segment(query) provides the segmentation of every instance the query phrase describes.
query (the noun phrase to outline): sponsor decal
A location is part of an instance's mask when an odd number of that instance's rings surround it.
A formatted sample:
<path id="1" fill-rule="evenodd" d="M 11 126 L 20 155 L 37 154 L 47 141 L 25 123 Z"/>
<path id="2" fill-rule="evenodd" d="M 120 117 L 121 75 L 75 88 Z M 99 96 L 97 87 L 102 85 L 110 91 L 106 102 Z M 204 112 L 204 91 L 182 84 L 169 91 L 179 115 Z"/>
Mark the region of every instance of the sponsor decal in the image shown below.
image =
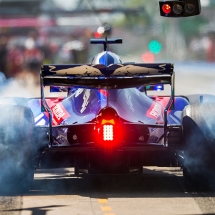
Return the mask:
<path id="1" fill-rule="evenodd" d="M 43 119 L 44 115 L 42 112 L 41 114 L 36 117 L 35 117 L 34 121 L 35 119 L 35 123 L 36 123 L 41 120 L 42 117 Z"/>
<path id="2" fill-rule="evenodd" d="M 82 107 L 80 111 L 80 113 L 83 113 L 87 106 L 89 102 L 90 93 L 90 89 L 87 89 L 84 94 L 83 98 L 83 102 Z"/>
<path id="3" fill-rule="evenodd" d="M 53 124 L 55 125 L 59 125 L 62 121 L 70 116 L 70 115 L 66 110 L 62 104 L 59 103 L 55 105 L 51 108 L 53 115 Z"/>
<path id="4" fill-rule="evenodd" d="M 78 97 L 84 90 L 85 89 L 79 88 L 75 93 L 75 97 Z"/>
<path id="5" fill-rule="evenodd" d="M 166 70 L 166 64 L 162 64 L 158 66 L 160 67 L 159 68 L 163 69 L 161 70 L 164 71 Z"/>
<path id="6" fill-rule="evenodd" d="M 153 102 L 151 106 L 148 110 L 146 114 L 146 116 L 147 116 L 157 121 L 161 121 L 162 119 L 162 108 L 160 104 L 156 102 Z"/>
<path id="7" fill-rule="evenodd" d="M 45 125 L 46 123 L 47 120 L 48 122 L 48 116 L 47 118 L 46 114 L 42 113 L 40 114 L 36 117 L 34 118 L 35 124 L 36 125 Z"/>

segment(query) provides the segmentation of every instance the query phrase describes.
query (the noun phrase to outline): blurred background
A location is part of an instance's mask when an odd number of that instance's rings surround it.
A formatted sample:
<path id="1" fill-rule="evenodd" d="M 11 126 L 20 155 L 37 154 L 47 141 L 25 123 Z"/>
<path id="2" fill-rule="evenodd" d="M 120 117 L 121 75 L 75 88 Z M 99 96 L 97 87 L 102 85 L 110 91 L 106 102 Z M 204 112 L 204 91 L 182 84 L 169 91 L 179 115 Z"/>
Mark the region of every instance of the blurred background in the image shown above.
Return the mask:
<path id="1" fill-rule="evenodd" d="M 0 0 L 0 71 L 2 72 L 0 78 L 1 83 L 8 79 L 14 79 L 24 86 L 30 83 L 31 87 L 38 87 L 39 83 L 39 73 L 41 64 L 63 64 L 90 63 L 94 55 L 102 50 L 102 45 L 90 45 L 89 38 L 101 38 L 107 35 L 109 37 L 123 38 L 123 44 L 111 46 L 110 49 L 121 56 L 122 61 L 151 63 L 154 62 L 174 62 L 179 71 L 183 71 L 185 65 L 189 66 L 194 65 L 188 70 L 191 72 L 208 68 L 211 74 L 215 73 L 215 0 L 201 0 L 202 8 L 202 14 L 194 17 L 175 19 L 160 17 L 159 10 L 158 0 L 74 0 L 70 1 L 66 0 Z"/>

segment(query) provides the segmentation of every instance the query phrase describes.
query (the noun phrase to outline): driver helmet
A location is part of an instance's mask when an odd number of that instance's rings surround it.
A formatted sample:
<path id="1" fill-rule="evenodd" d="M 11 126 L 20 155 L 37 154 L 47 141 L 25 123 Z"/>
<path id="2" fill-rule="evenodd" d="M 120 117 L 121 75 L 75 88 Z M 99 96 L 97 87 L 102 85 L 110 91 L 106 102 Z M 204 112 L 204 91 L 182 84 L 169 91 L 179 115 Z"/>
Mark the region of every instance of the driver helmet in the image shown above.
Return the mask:
<path id="1" fill-rule="evenodd" d="M 104 51 L 100 53 L 93 58 L 92 63 L 93 65 L 98 64 L 102 64 L 106 66 L 108 66 L 112 64 L 122 64 L 122 62 L 119 56 L 114 53 L 110 51 Z"/>

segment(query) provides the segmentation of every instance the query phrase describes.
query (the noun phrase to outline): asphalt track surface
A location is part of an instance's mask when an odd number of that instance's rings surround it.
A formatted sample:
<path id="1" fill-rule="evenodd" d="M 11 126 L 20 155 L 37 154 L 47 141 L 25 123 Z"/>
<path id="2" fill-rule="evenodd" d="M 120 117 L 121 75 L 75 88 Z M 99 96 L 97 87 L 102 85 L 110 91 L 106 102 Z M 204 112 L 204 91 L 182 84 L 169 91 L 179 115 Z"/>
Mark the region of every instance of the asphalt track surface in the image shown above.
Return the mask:
<path id="1" fill-rule="evenodd" d="M 215 214 L 215 190 L 213 185 L 211 190 L 197 190 L 194 192 L 187 191 L 183 184 L 182 171 L 178 168 L 170 168 L 144 167 L 142 176 L 132 174 L 128 176 L 124 175 L 112 176 L 108 175 L 104 176 L 89 176 L 83 175 L 79 177 L 74 176 L 74 168 L 38 170 L 35 173 L 35 179 L 30 191 L 22 195 L 0 196 L 0 215 L 57 215 L 61 214 L 84 215 L 118 215 L 157 214 L 176 214 L 180 215 L 209 214 Z M 202 93 L 209 94 L 215 94 L 215 64 L 206 65 L 201 63 L 197 64 L 188 63 L 184 65 L 180 64 L 175 66 L 176 76 L 176 94 L 181 95 L 186 95 Z M 25 87 L 13 81 L 8 86 L 2 93 L 2 96 L 39 96 L 39 89 L 32 84 L 29 78 L 29 82 Z"/>
<path id="2" fill-rule="evenodd" d="M 189 192 L 184 188 L 182 174 L 180 168 L 168 168 L 144 167 L 142 176 L 135 175 L 91 176 L 75 177 L 73 168 L 61 169 L 54 169 L 40 170 L 36 171 L 34 182 L 30 191 L 21 196 L 0 196 L 0 214 L 7 215 L 57 215 L 61 214 L 90 215 L 131 215 L 142 214 L 146 215 L 151 214 L 178 214 L 182 215 L 195 214 L 215 214 L 215 192 L 212 191 L 208 192 Z"/>

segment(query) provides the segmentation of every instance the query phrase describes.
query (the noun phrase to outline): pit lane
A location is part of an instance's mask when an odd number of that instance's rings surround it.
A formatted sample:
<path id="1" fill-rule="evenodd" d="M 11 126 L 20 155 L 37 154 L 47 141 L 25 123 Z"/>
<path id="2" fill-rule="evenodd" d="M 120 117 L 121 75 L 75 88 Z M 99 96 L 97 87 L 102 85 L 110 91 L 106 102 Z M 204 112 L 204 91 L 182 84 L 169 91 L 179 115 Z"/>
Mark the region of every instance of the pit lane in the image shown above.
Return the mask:
<path id="1" fill-rule="evenodd" d="M 179 168 L 160 168 L 154 167 L 146 168 L 145 166 L 142 176 L 130 175 L 94 177 L 75 177 L 73 169 L 36 170 L 35 175 L 35 179 L 30 191 L 22 195 L 0 196 L 0 214 L 7 215 L 39 215 L 72 214 L 87 215 L 96 214 L 100 215 L 145 214 L 215 214 L 215 193 L 214 189 L 207 191 L 188 192 L 183 185 L 182 172 Z M 197 93 L 215 94 L 215 65 L 211 64 L 206 66 L 202 64 L 196 65 L 189 64 L 181 65 L 175 65 L 176 79 L 176 94 L 180 95 L 199 94 Z M 12 80 L 0 95 L 4 96 L 24 96 L 28 97 L 40 96 L 39 87 L 34 86 L 29 78 L 29 83 L 25 86 Z"/>
<path id="2" fill-rule="evenodd" d="M 183 185 L 182 172 L 179 168 L 170 168 L 144 167 L 142 176 L 132 174 L 128 176 L 124 175 L 118 175 L 112 176 L 108 175 L 98 176 L 85 176 L 75 177 L 73 168 L 59 169 L 49 169 L 37 170 L 35 173 L 35 179 L 30 191 L 22 196 L 0 196 L 0 214 L 7 215 L 46 215 L 69 214 L 86 215 L 97 214 L 99 215 L 138 214 L 215 214 L 215 192 L 187 192 Z"/>

